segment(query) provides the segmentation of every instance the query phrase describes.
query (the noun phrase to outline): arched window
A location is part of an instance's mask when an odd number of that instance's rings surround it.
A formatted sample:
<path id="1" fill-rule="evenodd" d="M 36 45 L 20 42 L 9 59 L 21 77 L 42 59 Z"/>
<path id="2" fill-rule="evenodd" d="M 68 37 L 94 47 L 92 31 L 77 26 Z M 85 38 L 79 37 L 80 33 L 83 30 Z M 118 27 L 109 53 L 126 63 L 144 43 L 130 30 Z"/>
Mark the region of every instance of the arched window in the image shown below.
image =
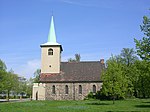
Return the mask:
<path id="1" fill-rule="evenodd" d="M 55 94 L 55 85 L 53 85 L 52 88 L 52 94 Z"/>
<path id="2" fill-rule="evenodd" d="M 96 93 L 96 87 L 97 86 L 93 85 L 93 93 Z"/>
<path id="3" fill-rule="evenodd" d="M 79 94 L 82 94 L 82 87 L 83 86 L 79 85 Z"/>
<path id="4" fill-rule="evenodd" d="M 53 55 L 53 49 L 49 48 L 51 49 L 48 49 L 48 55 Z"/>
<path id="5" fill-rule="evenodd" d="M 65 94 L 68 94 L 69 92 L 68 85 L 66 85 L 65 88 Z"/>

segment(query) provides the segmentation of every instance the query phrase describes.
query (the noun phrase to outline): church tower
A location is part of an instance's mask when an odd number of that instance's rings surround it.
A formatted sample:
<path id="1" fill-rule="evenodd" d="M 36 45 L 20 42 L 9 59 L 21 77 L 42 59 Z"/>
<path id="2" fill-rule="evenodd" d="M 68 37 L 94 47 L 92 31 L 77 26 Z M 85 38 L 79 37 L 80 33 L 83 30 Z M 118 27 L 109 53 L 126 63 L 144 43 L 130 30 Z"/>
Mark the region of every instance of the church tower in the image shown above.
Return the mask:
<path id="1" fill-rule="evenodd" d="M 57 44 L 56 37 L 54 23 L 53 17 L 52 15 L 51 21 L 50 28 L 48 36 L 48 41 L 44 44 L 42 44 L 40 45 L 41 49 L 41 73 L 60 73 L 60 67 L 61 57 L 62 47 L 58 42 Z"/>

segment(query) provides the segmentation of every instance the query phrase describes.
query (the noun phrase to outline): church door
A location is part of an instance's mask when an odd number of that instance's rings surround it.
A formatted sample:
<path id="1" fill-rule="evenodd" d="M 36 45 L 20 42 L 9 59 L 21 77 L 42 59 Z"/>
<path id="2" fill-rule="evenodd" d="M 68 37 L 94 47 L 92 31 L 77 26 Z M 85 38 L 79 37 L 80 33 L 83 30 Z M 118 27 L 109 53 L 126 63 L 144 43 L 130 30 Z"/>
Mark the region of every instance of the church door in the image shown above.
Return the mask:
<path id="1" fill-rule="evenodd" d="M 38 100 L 38 92 L 36 92 L 36 100 Z"/>

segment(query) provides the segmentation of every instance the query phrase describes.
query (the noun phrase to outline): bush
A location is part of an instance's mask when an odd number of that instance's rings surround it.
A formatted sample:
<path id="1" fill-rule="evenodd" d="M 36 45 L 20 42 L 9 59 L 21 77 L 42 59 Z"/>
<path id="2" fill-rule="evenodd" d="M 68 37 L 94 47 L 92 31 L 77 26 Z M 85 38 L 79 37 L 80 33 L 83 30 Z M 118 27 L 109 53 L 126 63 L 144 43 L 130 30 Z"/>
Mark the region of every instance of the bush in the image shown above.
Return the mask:
<path id="1" fill-rule="evenodd" d="M 96 95 L 92 92 L 90 92 L 86 97 L 85 99 L 96 99 Z"/>
<path id="2" fill-rule="evenodd" d="M 6 99 L 6 96 L 0 96 L 0 99 Z"/>
<path id="3" fill-rule="evenodd" d="M 95 95 L 93 92 L 90 92 L 85 98 L 85 100 L 91 99 L 95 99 L 106 100 L 112 100 L 114 98 L 111 96 L 106 96 L 106 95 L 101 92 L 103 91 L 97 91 Z M 124 99 L 123 97 L 116 97 L 115 100 L 119 100 Z"/>

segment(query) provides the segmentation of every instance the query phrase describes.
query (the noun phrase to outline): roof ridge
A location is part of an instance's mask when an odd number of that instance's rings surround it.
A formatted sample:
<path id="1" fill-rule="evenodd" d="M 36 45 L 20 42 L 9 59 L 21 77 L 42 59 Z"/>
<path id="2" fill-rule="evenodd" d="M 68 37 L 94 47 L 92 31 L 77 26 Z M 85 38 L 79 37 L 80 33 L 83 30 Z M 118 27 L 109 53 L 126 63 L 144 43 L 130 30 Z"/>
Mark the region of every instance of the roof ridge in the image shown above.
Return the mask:
<path id="1" fill-rule="evenodd" d="M 66 62 L 68 61 L 64 62 L 66 61 L 60 63 L 84 63 L 89 62 L 87 63 L 94 62 L 101 62 L 99 61 L 86 61 L 74 62 Z"/>

